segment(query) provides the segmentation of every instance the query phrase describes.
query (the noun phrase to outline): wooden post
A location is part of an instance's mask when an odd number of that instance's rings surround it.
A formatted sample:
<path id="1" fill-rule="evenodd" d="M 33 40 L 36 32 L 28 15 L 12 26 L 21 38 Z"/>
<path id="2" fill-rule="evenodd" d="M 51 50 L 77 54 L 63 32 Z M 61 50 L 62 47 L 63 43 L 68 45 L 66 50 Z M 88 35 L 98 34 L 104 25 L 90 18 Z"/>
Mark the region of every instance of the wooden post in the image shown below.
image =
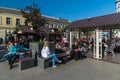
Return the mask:
<path id="1" fill-rule="evenodd" d="M 108 46 L 112 45 L 111 44 L 112 39 L 113 35 L 112 37 L 113 32 L 112 34 L 112 29 L 110 29 L 110 38 Z"/>
<path id="2" fill-rule="evenodd" d="M 72 32 L 70 30 L 70 48 L 72 48 Z"/>

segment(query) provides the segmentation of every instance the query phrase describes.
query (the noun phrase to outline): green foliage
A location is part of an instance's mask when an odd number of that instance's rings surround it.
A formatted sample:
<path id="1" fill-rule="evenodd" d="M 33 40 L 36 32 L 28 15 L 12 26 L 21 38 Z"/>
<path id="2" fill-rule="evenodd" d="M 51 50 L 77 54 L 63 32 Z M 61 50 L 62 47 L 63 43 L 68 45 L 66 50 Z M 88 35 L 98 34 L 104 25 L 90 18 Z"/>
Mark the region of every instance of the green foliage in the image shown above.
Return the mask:
<path id="1" fill-rule="evenodd" d="M 27 22 L 31 23 L 33 27 L 33 29 L 36 29 L 44 25 L 45 24 L 45 20 L 46 19 L 42 18 L 40 11 L 40 8 L 38 8 L 38 4 L 34 4 L 34 3 L 30 6 L 26 6 L 26 8 L 25 9 L 21 9 L 21 12 L 24 18 L 26 18 Z"/>
<path id="2" fill-rule="evenodd" d="M 65 32 L 65 31 L 67 27 L 67 26 L 64 27 L 60 29 L 61 32 Z"/>

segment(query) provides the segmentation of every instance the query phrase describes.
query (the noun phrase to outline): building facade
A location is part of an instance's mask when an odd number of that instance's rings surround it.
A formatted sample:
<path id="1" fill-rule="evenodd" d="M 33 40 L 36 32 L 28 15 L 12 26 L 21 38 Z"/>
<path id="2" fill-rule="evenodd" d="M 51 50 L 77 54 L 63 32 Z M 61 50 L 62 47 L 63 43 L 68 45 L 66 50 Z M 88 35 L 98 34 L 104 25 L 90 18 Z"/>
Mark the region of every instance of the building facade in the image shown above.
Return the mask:
<path id="1" fill-rule="evenodd" d="M 120 0 L 116 0 L 116 12 L 119 13 L 120 13 Z"/>
<path id="2" fill-rule="evenodd" d="M 50 28 L 56 28 L 60 30 L 61 29 L 69 25 L 70 23 L 70 21 L 64 19 L 52 17 L 50 16 L 43 15 L 42 15 L 44 19 L 45 17 L 46 22 L 45 27 Z"/>
<path id="3" fill-rule="evenodd" d="M 9 34 L 13 33 L 14 29 L 20 25 L 24 25 L 25 19 L 24 17 L 23 19 L 21 12 L 20 14 L 20 10 L 8 8 L 0 7 L 0 37 L 4 38 L 5 36 L 5 34 Z"/>
<path id="4" fill-rule="evenodd" d="M 14 9 L 10 8 L 0 7 L 0 37 L 4 38 L 6 34 L 12 34 L 10 33 L 14 32 L 15 28 L 16 28 L 20 25 L 25 25 L 25 19 L 22 15 L 19 9 Z M 44 17 L 46 21 L 46 24 L 42 27 L 55 28 L 60 29 L 68 25 L 69 25 L 70 22 L 67 20 L 59 18 L 57 18 L 49 16 L 42 15 L 43 19 Z"/>

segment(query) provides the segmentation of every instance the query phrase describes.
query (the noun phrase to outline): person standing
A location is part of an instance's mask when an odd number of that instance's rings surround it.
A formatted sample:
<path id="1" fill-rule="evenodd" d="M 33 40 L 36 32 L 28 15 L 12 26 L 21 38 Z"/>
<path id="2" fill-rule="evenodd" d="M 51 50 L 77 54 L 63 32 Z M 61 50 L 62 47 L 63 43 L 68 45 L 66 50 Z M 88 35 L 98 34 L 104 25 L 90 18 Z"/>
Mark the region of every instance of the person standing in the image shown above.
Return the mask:
<path id="1" fill-rule="evenodd" d="M 63 39 L 62 39 L 60 43 L 63 49 L 65 47 L 65 43 Z"/>

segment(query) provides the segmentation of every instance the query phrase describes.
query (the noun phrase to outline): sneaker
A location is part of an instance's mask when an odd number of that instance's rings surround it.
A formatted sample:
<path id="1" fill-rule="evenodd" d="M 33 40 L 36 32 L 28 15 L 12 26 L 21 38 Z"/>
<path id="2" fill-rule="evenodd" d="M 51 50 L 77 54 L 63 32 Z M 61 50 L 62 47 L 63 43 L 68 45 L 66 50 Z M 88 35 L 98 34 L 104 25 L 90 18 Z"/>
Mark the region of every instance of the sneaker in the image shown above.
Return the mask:
<path id="1" fill-rule="evenodd" d="M 57 68 L 56 64 L 55 66 L 51 66 L 54 68 Z"/>
<path id="2" fill-rule="evenodd" d="M 58 63 L 62 63 L 62 61 L 58 61 Z"/>

